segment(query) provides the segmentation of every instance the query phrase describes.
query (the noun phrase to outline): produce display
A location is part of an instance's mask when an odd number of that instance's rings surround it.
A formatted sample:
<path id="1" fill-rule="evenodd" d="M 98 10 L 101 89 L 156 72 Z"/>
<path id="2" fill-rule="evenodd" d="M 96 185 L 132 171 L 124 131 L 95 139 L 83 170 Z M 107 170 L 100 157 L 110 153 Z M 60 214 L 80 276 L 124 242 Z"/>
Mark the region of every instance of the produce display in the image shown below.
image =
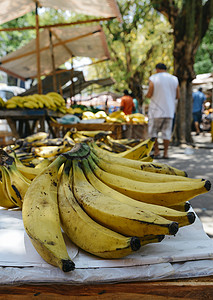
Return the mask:
<path id="1" fill-rule="evenodd" d="M 44 109 L 44 108 L 60 112 L 63 114 L 74 115 L 78 116 L 82 120 L 88 120 L 103 119 L 107 123 L 121 123 L 126 122 L 124 123 L 139 124 L 146 124 L 147 121 L 144 115 L 140 113 L 137 113 L 129 115 L 125 115 L 125 113 L 121 111 L 116 111 L 109 114 L 102 110 L 93 107 L 89 107 L 82 105 L 74 104 L 70 107 L 67 107 L 64 98 L 59 94 L 54 92 L 50 92 L 46 94 L 36 94 L 25 96 L 14 96 L 5 102 L 0 97 L 0 109 Z"/>
<path id="2" fill-rule="evenodd" d="M 46 108 L 55 111 L 59 111 L 63 113 L 66 113 L 66 106 L 65 101 L 62 96 L 57 93 L 53 92 L 49 92 L 49 93 L 45 95 L 41 94 L 37 94 L 26 96 L 14 96 L 2 104 L 1 107 L 3 107 L 7 109 L 14 109 L 18 108 L 25 109 L 23 108 L 30 109 L 41 109 Z"/>
<path id="3" fill-rule="evenodd" d="M 17 207 L 21 207 L 24 227 L 35 249 L 46 262 L 59 268 L 65 272 L 75 270 L 75 264 L 69 257 L 61 228 L 72 242 L 81 249 L 98 257 L 108 259 L 122 258 L 140 249 L 143 245 L 161 242 L 166 235 L 176 235 L 180 227 L 189 226 L 195 221 L 195 212 L 189 211 L 190 205 L 188 201 L 200 194 L 208 192 L 212 186 L 209 180 L 188 178 L 186 172 L 165 164 L 145 161 L 143 157 L 149 157 L 154 143 L 154 139 L 148 139 L 144 141 L 129 141 L 129 148 L 121 152 L 109 151 L 99 145 L 101 138 L 110 136 L 110 132 L 80 132 L 72 130 L 66 133 L 62 139 L 50 139 L 46 133 L 41 132 L 17 141 L 15 145 L 9 148 L 0 149 L 0 164 L 1 176 L 0 187 L 1 191 L 0 206 L 10 209 Z M 42 147 L 50 147 L 50 151 L 34 151 Z M 128 141 L 120 140 L 121 145 L 128 144 Z"/>

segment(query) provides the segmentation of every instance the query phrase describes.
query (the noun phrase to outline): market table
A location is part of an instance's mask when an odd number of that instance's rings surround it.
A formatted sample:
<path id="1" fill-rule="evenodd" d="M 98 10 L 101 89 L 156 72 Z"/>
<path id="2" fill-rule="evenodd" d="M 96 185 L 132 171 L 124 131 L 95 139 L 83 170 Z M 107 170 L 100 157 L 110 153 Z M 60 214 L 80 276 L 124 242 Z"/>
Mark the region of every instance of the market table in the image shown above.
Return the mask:
<path id="1" fill-rule="evenodd" d="M 76 264 L 76 268 L 73 272 L 64 273 L 59 269 L 44 262 L 33 247 L 24 230 L 20 210 L 8 211 L 1 208 L 0 213 L 1 222 L 0 227 L 0 299 L 27 299 L 35 297 L 39 299 L 62 299 L 132 299 L 167 299 L 171 300 L 178 299 L 212 299 L 213 293 L 213 241 L 205 233 L 202 228 L 202 224 L 198 218 L 194 224 L 180 229 L 176 237 L 170 236 L 158 244 L 145 245 L 139 252 L 118 260 L 112 260 L 100 259 L 74 248 L 66 242 L 70 256 Z"/>
<path id="2" fill-rule="evenodd" d="M 67 124 L 63 124 L 56 122 L 50 122 L 50 126 L 53 131 L 55 136 L 59 137 L 63 137 L 67 131 L 73 128 L 75 128 L 80 131 L 85 131 L 83 130 L 92 131 L 99 130 L 108 131 L 112 131 L 112 137 L 116 139 L 127 138 L 131 138 L 146 139 L 147 137 L 147 124 L 138 124 L 116 123 L 85 123 Z"/>
<path id="3" fill-rule="evenodd" d="M 34 133 L 35 129 L 38 128 L 38 131 L 45 131 L 45 120 L 47 123 L 50 131 L 54 136 L 54 133 L 49 125 L 50 119 L 52 117 L 56 118 L 57 117 L 61 117 L 62 115 L 61 113 L 46 109 L 16 109 L 12 110 L 6 109 L 1 109 L 0 112 L 0 119 L 5 119 L 10 127 L 13 135 L 16 139 L 20 138 L 25 137 Z M 32 121 L 32 124 L 30 124 L 30 121 Z"/>
<path id="4" fill-rule="evenodd" d="M 30 299 L 35 297 L 37 299 L 71 299 L 75 300 L 80 299 L 86 299 L 90 300 L 95 299 L 105 300 L 112 299 L 120 299 L 127 300 L 132 299 L 137 300 L 148 300 L 157 299 L 161 300 L 165 299 L 169 300 L 182 299 L 194 300 L 195 299 L 212 299 L 213 293 L 213 278 L 209 275 L 208 277 L 189 279 L 161 281 L 147 282 L 133 282 L 109 284 L 71 285 L 67 284 L 41 285 L 43 284 L 35 285 L 5 286 L 0 286 L 0 299 L 16 300 L 21 299 Z"/>

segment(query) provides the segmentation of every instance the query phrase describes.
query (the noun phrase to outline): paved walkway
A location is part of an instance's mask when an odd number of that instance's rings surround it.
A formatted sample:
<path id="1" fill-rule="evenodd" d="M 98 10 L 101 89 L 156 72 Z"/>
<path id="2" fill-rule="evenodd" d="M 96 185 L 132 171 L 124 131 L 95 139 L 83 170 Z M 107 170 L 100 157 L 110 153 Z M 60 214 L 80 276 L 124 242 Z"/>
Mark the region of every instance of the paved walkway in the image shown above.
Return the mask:
<path id="1" fill-rule="evenodd" d="M 170 146 L 169 151 L 170 160 L 157 159 L 154 161 L 162 162 L 180 169 L 186 171 L 189 177 L 194 178 L 204 178 L 210 180 L 212 184 L 212 189 L 207 193 L 196 197 L 190 201 L 194 210 L 202 221 L 205 232 L 213 239 L 213 145 L 210 133 L 202 133 L 198 136 L 196 136 L 192 133 L 194 141 L 195 147 L 184 145 L 180 147 Z"/>

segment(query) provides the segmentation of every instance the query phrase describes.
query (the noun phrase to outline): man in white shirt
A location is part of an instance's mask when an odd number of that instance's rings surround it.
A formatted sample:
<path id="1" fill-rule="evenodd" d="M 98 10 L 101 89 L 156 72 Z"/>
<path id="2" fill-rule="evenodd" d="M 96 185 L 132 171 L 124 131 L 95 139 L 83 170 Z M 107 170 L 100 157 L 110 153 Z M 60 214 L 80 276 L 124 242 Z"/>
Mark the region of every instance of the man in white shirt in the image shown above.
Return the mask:
<path id="1" fill-rule="evenodd" d="M 162 63 L 158 63 L 156 66 L 156 74 L 150 76 L 149 81 L 149 88 L 146 97 L 151 98 L 151 101 L 149 107 L 149 112 L 148 114 L 149 118 L 148 129 L 148 133 L 150 137 L 155 137 L 156 141 L 154 147 L 154 158 L 160 158 L 160 152 L 157 139 L 158 137 L 158 133 L 161 132 L 164 145 L 164 151 L 163 158 L 168 159 L 168 150 L 169 144 L 171 137 L 172 131 L 172 127 L 175 111 L 176 98 L 178 100 L 180 96 L 178 78 L 168 73 L 166 65 Z"/>

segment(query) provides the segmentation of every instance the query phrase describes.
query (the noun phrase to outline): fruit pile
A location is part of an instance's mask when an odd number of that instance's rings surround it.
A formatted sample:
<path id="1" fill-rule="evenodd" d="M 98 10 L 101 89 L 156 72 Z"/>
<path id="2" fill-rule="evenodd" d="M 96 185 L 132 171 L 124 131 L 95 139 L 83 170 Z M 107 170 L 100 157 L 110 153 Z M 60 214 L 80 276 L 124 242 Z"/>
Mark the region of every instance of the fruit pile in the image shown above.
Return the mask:
<path id="1" fill-rule="evenodd" d="M 121 123 L 140 124 L 145 124 L 148 122 L 147 121 L 144 115 L 140 113 L 138 113 L 127 115 L 122 111 L 117 111 L 113 112 L 108 115 L 107 115 L 105 111 L 101 111 L 94 113 L 90 111 L 85 111 L 83 112 L 82 113 L 82 119 L 84 120 L 99 119 L 103 119 L 108 123 Z"/>
<path id="2" fill-rule="evenodd" d="M 30 109 L 41 109 L 46 108 L 55 111 L 59 111 L 63 113 L 66 113 L 66 109 L 65 100 L 59 94 L 54 92 L 51 92 L 45 95 L 36 94 L 27 96 L 14 96 L 11 98 L 6 102 L 5 101 L 4 107 L 7 109 L 13 109 L 20 108 L 25 109 L 23 108 Z"/>
<path id="3" fill-rule="evenodd" d="M 63 143 L 68 142 L 70 149 L 50 158 L 45 158 L 34 166 L 28 166 L 21 162 L 18 149 L 14 147 L 12 152 L 6 148 L 0 150 L 0 167 L 2 176 L 0 205 L 6 208 L 21 207 L 24 227 L 32 243 L 37 251 L 44 260 L 66 272 L 73 270 L 76 266 L 69 257 L 62 233 L 61 227 L 72 242 L 85 251 L 98 257 L 111 259 L 124 257 L 135 251 L 139 250 L 143 245 L 161 242 L 165 235 L 175 235 L 180 227 L 187 226 L 195 222 L 195 215 L 192 211 L 188 211 L 190 207 L 189 200 L 200 194 L 205 193 L 210 190 L 211 184 L 208 180 L 188 178 L 185 172 L 166 164 L 142 161 L 143 156 L 149 154 L 154 143 L 153 139 L 141 142 L 132 148 L 119 153 L 113 153 L 100 148 L 93 138 L 88 139 L 76 144 L 68 134 Z M 28 143 L 36 142 L 35 135 L 28 138 Z M 45 138 L 44 133 L 40 133 L 40 143 Z"/>
<path id="4" fill-rule="evenodd" d="M 49 134 L 44 132 L 39 132 L 33 135 L 20 139 L 16 140 L 16 144 L 12 146 L 15 150 L 20 159 L 25 162 L 33 157 L 36 158 L 46 158 L 53 159 L 58 155 L 69 150 L 77 143 L 83 142 L 87 142 L 89 139 L 93 139 L 100 148 L 104 149 L 113 153 L 124 153 L 119 155 L 134 159 L 140 159 L 144 161 L 151 161 L 154 159 L 149 155 L 154 143 L 154 139 L 148 139 L 144 141 L 139 139 L 116 139 L 116 140 L 111 137 L 112 131 L 102 131 L 98 130 L 94 131 L 78 131 L 74 128 L 73 128 L 65 134 L 63 138 L 49 138 Z"/>

